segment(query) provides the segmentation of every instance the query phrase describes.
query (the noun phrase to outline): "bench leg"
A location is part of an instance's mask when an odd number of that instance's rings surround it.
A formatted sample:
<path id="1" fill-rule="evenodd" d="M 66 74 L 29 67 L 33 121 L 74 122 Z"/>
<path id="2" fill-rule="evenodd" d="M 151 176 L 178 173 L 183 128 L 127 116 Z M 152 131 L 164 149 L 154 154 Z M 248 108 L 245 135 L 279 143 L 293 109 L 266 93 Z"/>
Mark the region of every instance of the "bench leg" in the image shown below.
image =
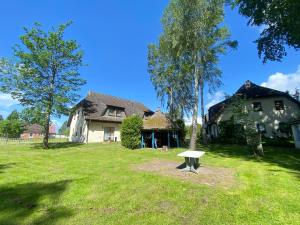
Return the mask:
<path id="1" fill-rule="evenodd" d="M 195 159 L 186 157 L 185 160 L 186 167 L 180 171 L 185 172 L 192 172 L 198 174 L 198 173 L 195 168 L 194 166 L 196 162 Z"/>

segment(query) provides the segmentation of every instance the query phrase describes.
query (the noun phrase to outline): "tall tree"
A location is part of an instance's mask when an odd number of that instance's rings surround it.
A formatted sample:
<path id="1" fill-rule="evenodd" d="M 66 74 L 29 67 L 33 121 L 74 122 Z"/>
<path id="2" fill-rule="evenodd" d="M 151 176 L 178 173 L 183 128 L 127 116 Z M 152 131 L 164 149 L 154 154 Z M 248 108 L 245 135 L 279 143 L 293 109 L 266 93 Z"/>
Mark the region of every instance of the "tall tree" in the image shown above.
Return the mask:
<path id="1" fill-rule="evenodd" d="M 219 54 L 225 54 L 227 47 L 236 47 L 237 43 L 229 40 L 229 33 L 226 27 L 220 25 L 224 17 L 224 1 L 220 0 L 173 0 L 170 3 L 163 16 L 163 33 L 161 36 L 159 45 L 156 46 L 159 62 L 157 67 L 154 72 L 150 71 L 151 75 L 157 79 L 162 86 L 163 93 L 168 93 L 165 87 L 172 86 L 177 95 L 184 99 L 183 105 L 187 106 L 187 110 L 192 113 L 192 132 L 190 146 L 192 150 L 196 149 L 199 100 L 201 103 L 202 122 L 205 123 L 204 108 L 204 87 L 206 83 L 212 86 L 216 86 L 219 82 L 220 71 L 217 66 Z"/>
<path id="2" fill-rule="evenodd" d="M 286 54 L 285 46 L 293 47 L 296 51 L 300 49 L 300 18 L 299 14 L 300 10 L 300 1 L 296 0 L 232 0 L 234 5 L 238 5 L 240 14 L 249 18 L 248 24 L 254 26 L 259 26 L 264 28 L 260 35 L 260 37 L 256 40 L 259 56 L 262 57 L 264 62 L 269 61 L 281 61 Z"/>
<path id="3" fill-rule="evenodd" d="M 79 48 L 78 43 L 74 40 L 65 40 L 64 37 L 65 30 L 71 23 L 62 24 L 56 28 L 53 28 L 49 31 L 42 30 L 41 25 L 36 23 L 34 27 L 30 29 L 25 28 L 25 34 L 20 37 L 24 49 L 18 44 L 14 49 L 14 55 L 17 60 L 17 63 L 12 63 L 7 60 L 2 61 L 0 69 L 2 84 L 2 91 L 11 94 L 14 99 L 18 99 L 21 104 L 27 107 L 35 107 L 44 111 L 44 126 L 45 134 L 43 143 L 45 148 L 48 148 L 49 130 L 51 116 L 56 116 L 60 117 L 63 114 L 68 114 L 70 105 L 76 102 L 79 97 L 77 93 L 79 87 L 85 84 L 85 81 L 80 77 L 79 68 L 83 65 L 82 61 L 83 53 Z"/>
<path id="4" fill-rule="evenodd" d="M 20 114 L 20 117 L 24 124 L 38 124 L 42 126 L 44 126 L 45 118 L 45 112 L 42 111 L 42 109 L 36 108 L 26 108 L 22 110 Z"/>
<path id="5" fill-rule="evenodd" d="M 1 114 L 0 116 L 0 121 L 4 120 L 3 119 L 3 116 Z"/>

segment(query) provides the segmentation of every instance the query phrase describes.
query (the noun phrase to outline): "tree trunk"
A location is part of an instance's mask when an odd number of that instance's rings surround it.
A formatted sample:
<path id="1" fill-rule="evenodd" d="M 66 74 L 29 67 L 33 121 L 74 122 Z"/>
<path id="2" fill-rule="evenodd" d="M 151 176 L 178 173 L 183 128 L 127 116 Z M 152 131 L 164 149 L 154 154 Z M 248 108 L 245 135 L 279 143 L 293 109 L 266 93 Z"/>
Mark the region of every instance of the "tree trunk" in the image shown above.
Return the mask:
<path id="1" fill-rule="evenodd" d="M 204 106 L 204 83 L 203 76 L 201 76 L 200 81 L 200 91 L 201 101 L 200 99 L 201 103 L 200 102 L 201 106 L 201 110 L 202 124 L 201 128 L 202 130 L 202 142 L 205 146 L 207 143 L 206 128 L 205 129 L 206 123 L 205 119 Z"/>
<path id="2" fill-rule="evenodd" d="M 43 140 L 43 144 L 45 149 L 48 149 L 49 147 L 49 136 L 50 120 L 50 114 L 51 113 L 47 112 L 46 119 L 44 127 L 45 130 L 45 134 Z"/>
<path id="3" fill-rule="evenodd" d="M 194 91 L 195 97 L 194 95 L 194 100 L 193 104 L 194 104 L 193 110 L 192 121 L 192 133 L 190 143 L 190 149 L 192 150 L 196 150 L 197 134 L 197 121 L 198 113 L 199 95 L 199 76 L 197 66 L 195 66 L 194 79 Z"/>

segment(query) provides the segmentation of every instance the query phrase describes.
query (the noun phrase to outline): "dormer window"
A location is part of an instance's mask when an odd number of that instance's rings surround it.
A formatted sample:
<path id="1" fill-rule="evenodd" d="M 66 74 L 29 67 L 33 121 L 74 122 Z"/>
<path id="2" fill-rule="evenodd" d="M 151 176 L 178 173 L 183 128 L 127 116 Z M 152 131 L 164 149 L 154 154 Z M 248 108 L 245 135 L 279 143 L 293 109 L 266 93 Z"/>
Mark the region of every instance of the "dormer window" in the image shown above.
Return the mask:
<path id="1" fill-rule="evenodd" d="M 275 108 L 277 111 L 282 110 L 284 110 L 284 104 L 282 100 L 276 100 L 275 103 Z"/>
<path id="2" fill-rule="evenodd" d="M 253 111 L 257 112 L 262 111 L 262 107 L 261 102 L 254 102 L 252 103 Z"/>
<path id="3" fill-rule="evenodd" d="M 116 116 L 118 117 L 122 117 L 122 110 L 118 109 L 116 111 Z"/>
<path id="4" fill-rule="evenodd" d="M 108 110 L 108 115 L 111 116 L 115 116 L 115 110 L 116 109 L 110 108 Z"/>

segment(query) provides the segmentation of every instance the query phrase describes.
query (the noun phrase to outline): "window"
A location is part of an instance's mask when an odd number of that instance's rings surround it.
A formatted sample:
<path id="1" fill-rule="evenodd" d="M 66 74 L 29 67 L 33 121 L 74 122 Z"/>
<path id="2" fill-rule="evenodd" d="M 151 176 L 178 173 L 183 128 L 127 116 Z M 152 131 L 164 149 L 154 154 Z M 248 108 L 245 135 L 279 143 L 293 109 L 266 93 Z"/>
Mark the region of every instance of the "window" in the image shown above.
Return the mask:
<path id="1" fill-rule="evenodd" d="M 116 115 L 117 117 L 121 117 L 122 115 L 122 110 L 118 110 L 120 109 L 116 110 Z"/>
<path id="2" fill-rule="evenodd" d="M 261 123 L 257 123 L 256 125 L 257 127 L 257 131 L 262 134 L 265 133 L 266 133 L 266 129 L 265 124 Z"/>
<path id="3" fill-rule="evenodd" d="M 33 137 L 33 133 L 30 133 L 29 136 L 29 138 L 32 138 Z"/>
<path id="4" fill-rule="evenodd" d="M 114 133 L 115 129 L 111 127 L 105 127 L 104 130 L 104 141 L 114 141 Z"/>
<path id="5" fill-rule="evenodd" d="M 115 116 L 115 109 L 109 108 L 108 111 L 108 115 L 111 116 Z"/>
<path id="6" fill-rule="evenodd" d="M 257 112 L 262 111 L 262 107 L 261 102 L 253 102 L 252 107 L 253 107 L 253 111 Z"/>
<path id="7" fill-rule="evenodd" d="M 275 102 L 275 109 L 278 110 L 284 110 L 284 104 L 282 100 L 278 100 L 276 101 Z"/>

